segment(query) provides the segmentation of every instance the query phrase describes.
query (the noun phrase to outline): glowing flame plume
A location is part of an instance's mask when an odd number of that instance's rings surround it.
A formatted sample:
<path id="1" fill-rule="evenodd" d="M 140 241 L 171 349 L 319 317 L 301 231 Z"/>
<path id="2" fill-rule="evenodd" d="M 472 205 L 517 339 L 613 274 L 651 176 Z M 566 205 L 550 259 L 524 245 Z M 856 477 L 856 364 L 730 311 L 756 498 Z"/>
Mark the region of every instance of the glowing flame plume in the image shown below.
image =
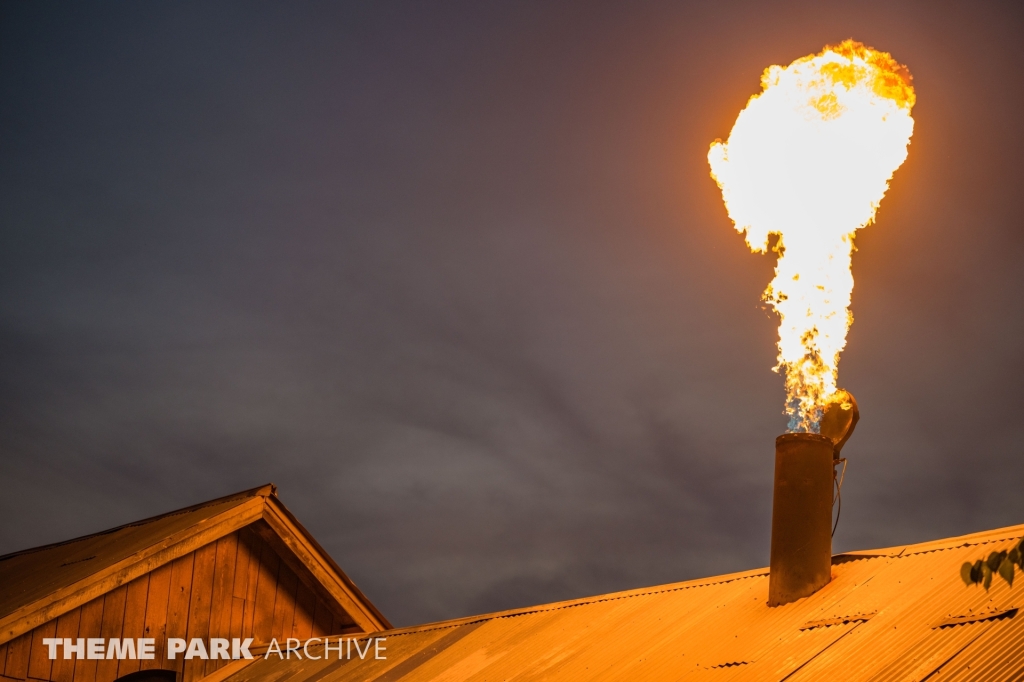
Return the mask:
<path id="1" fill-rule="evenodd" d="M 849 40 L 783 67 L 771 66 L 762 74 L 762 92 L 753 96 L 735 122 L 727 142 L 715 141 L 708 155 L 712 173 L 722 192 L 729 215 L 754 252 L 766 252 L 771 234 L 779 237 L 773 248 L 779 255 L 775 277 L 763 295 L 780 316 L 777 371 L 785 370 L 790 431 L 817 431 L 822 410 L 836 392 L 837 365 L 852 318 L 849 311 L 853 283 L 851 264 L 854 231 L 871 223 L 893 173 L 904 162 L 913 128 L 911 112 L 915 99 L 909 71 L 886 54 Z"/>

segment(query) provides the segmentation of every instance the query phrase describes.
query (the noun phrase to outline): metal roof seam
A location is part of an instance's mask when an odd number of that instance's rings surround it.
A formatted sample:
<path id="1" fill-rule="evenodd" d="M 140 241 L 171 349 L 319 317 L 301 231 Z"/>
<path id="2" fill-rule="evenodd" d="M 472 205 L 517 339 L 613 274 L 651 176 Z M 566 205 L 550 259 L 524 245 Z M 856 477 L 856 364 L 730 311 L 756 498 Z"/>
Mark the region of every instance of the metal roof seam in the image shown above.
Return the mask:
<path id="1" fill-rule="evenodd" d="M 449 628 L 459 627 L 480 622 L 515 618 L 534 614 L 560 611 L 578 607 L 641 597 L 653 596 L 707 587 L 722 585 L 743 580 L 762 578 L 767 575 L 767 570 L 762 573 L 746 574 L 717 581 L 709 580 L 694 584 L 686 584 L 645 591 L 633 591 L 625 594 L 616 593 L 585 598 L 569 603 L 562 603 L 555 605 L 542 605 L 532 608 L 528 607 L 511 613 L 499 612 L 456 622 L 445 622 L 405 628 L 396 628 L 397 631 L 383 631 L 371 634 L 376 637 L 384 633 L 395 637 Z"/>
<path id="2" fill-rule="evenodd" d="M 1018 534 L 1002 537 L 980 539 L 976 541 L 965 541 L 955 544 L 933 547 L 924 547 L 916 551 L 912 551 L 912 547 L 907 547 L 900 556 L 908 556 L 960 549 L 967 547 L 974 547 L 1005 542 L 1009 540 L 1020 540 L 1024 535 Z"/>

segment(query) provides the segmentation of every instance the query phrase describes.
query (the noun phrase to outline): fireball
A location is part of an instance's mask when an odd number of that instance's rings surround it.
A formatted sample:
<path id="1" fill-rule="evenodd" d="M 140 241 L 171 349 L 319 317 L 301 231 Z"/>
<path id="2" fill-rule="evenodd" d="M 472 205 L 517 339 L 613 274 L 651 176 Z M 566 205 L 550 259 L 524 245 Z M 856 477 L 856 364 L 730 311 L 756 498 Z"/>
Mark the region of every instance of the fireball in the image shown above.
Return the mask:
<path id="1" fill-rule="evenodd" d="M 822 410 L 836 392 L 838 364 L 852 320 L 850 305 L 854 282 L 851 267 L 855 231 L 872 223 L 895 170 L 905 161 L 914 123 L 910 113 L 916 99 L 908 70 L 889 55 L 849 40 L 786 66 L 769 66 L 762 75 L 762 92 L 752 96 L 734 124 L 727 141 L 713 142 L 708 157 L 712 175 L 721 189 L 729 216 L 753 252 L 765 252 L 771 247 L 779 255 L 775 275 L 763 298 L 779 315 L 778 363 L 774 369 L 785 374 L 789 431 L 818 432 Z"/>

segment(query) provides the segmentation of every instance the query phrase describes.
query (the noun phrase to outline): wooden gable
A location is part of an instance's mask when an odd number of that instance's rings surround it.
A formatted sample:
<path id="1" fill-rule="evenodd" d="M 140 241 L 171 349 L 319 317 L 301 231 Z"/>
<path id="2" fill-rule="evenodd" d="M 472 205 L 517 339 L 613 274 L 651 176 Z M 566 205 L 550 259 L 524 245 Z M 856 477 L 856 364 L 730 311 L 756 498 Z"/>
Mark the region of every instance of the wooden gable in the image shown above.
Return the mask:
<path id="1" fill-rule="evenodd" d="M 277 499 L 273 486 L 264 487 L 72 541 L 0 557 L 0 678 L 6 681 L 109 682 L 142 670 L 174 670 L 178 682 L 193 682 L 228 662 L 221 660 L 167 660 L 167 638 L 253 638 L 257 643 L 278 639 L 378 631 L 390 625 Z M 50 658 L 42 640 L 46 638 L 155 638 L 156 650 L 153 660 Z"/>

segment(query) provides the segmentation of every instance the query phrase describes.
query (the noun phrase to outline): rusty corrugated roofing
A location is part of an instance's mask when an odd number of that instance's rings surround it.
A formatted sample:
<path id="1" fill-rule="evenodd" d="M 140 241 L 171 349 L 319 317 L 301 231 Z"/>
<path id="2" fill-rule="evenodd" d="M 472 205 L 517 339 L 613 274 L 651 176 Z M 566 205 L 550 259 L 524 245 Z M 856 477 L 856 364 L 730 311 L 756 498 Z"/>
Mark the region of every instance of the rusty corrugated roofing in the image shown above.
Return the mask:
<path id="1" fill-rule="evenodd" d="M 415 682 L 433 680 L 810 680 L 1024 680 L 1024 617 L 1015 610 L 1024 606 L 1024 578 L 1011 588 L 997 579 L 988 592 L 977 586 L 965 587 L 958 574 L 962 563 L 1008 547 L 1024 534 L 1024 525 L 922 544 L 834 556 L 832 582 L 812 596 L 784 606 L 767 607 L 768 574 L 765 569 L 377 633 L 386 639 L 386 659 L 310 660 L 279 660 L 276 655 L 234 664 L 210 682 L 340 682 L 367 680 Z M 313 655 L 323 654 L 320 643 L 308 647 Z"/>

